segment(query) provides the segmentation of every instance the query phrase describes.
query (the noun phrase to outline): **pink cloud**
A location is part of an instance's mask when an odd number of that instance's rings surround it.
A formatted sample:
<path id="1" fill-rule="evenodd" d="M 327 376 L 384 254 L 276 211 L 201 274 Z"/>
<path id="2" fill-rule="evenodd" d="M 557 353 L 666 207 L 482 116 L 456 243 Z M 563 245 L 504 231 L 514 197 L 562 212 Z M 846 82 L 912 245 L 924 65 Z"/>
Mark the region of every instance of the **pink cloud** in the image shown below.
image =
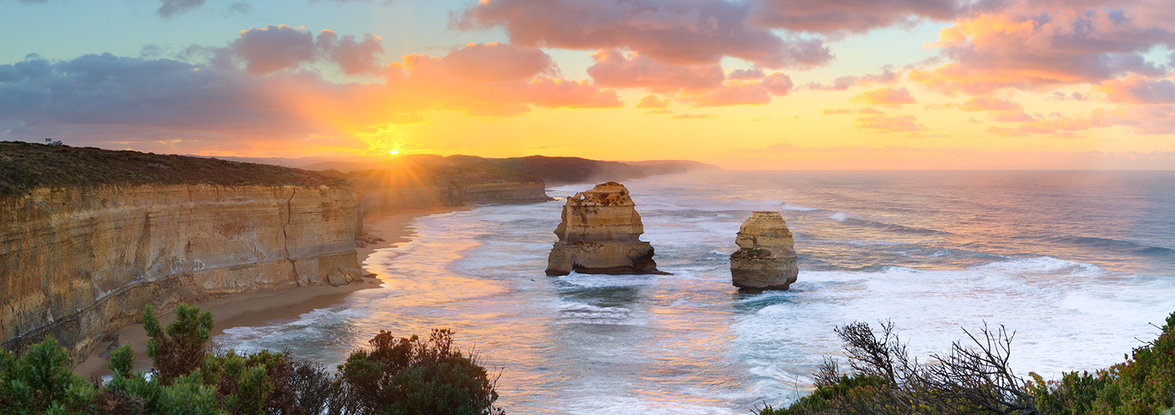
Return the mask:
<path id="1" fill-rule="evenodd" d="M 875 116 L 860 116 L 855 119 L 855 128 L 862 130 L 873 130 L 876 132 L 895 132 L 924 131 L 928 129 L 917 121 L 916 117 L 911 115 L 895 116 L 873 115 Z"/>
<path id="2" fill-rule="evenodd" d="M 626 54 L 614 49 L 598 50 L 591 55 L 596 63 L 587 69 L 588 73 L 598 85 L 617 88 L 645 87 L 657 92 L 668 92 L 678 90 L 700 90 L 713 89 L 722 85 L 725 75 L 721 67 L 717 65 L 683 65 L 665 64 L 632 52 Z"/>
<path id="3" fill-rule="evenodd" d="M 655 95 L 646 95 L 637 103 L 636 108 L 644 108 L 665 109 L 670 103 L 662 100 Z"/>
<path id="4" fill-rule="evenodd" d="M 760 80 L 750 81 L 730 81 L 718 88 L 698 94 L 686 97 L 695 107 L 739 105 L 761 105 L 771 102 L 771 95 L 781 96 L 786 95 L 792 90 L 793 84 L 790 78 L 785 74 L 776 72 L 766 76 Z"/>
<path id="5" fill-rule="evenodd" d="M 1032 116 L 1022 111 L 1002 111 L 994 114 L 993 119 L 1000 122 L 1030 122 L 1034 120 Z"/>
<path id="6" fill-rule="evenodd" d="M 490 0 L 480 2 L 454 14 L 452 25 L 463 30 L 485 29 L 499 27 L 505 30 L 512 43 L 522 46 L 585 50 L 612 49 L 631 50 L 662 62 L 683 65 L 713 65 L 728 56 L 742 59 L 767 68 L 820 66 L 832 61 L 832 54 L 820 39 L 800 38 L 785 39 L 769 28 L 751 25 L 747 22 L 751 7 L 748 3 L 717 0 L 644 0 L 636 2 L 623 0 L 582 1 L 568 0 L 533 1 L 529 0 Z"/>
<path id="7" fill-rule="evenodd" d="M 826 108 L 822 110 L 822 115 L 831 115 L 850 114 L 854 112 L 851 108 L 844 108 L 832 109 Z"/>
<path id="8" fill-rule="evenodd" d="M 971 98 L 959 105 L 959 109 L 966 111 L 1018 111 L 1022 109 L 1020 104 L 1007 100 L 985 96 L 977 96 Z"/>
<path id="9" fill-rule="evenodd" d="M 1019 1 L 1010 6 L 958 20 L 953 26 L 941 30 L 938 41 L 933 44 L 950 62 L 931 69 L 913 69 L 907 78 L 947 93 L 985 94 L 1004 88 L 1035 90 L 1055 86 L 1085 83 L 1098 83 L 1133 73 L 1148 76 L 1161 76 L 1166 69 L 1147 60 L 1143 55 L 1158 45 L 1175 46 L 1175 21 L 1156 19 L 1153 15 L 1172 16 L 1170 2 L 1142 1 L 1131 4 L 1126 8 L 1112 2 L 1047 2 Z"/>
<path id="10" fill-rule="evenodd" d="M 1167 78 L 1152 80 L 1134 75 L 1130 75 L 1123 79 L 1114 79 L 1103 82 L 1098 89 L 1107 95 L 1112 102 L 1144 105 L 1167 104 L 1175 104 L 1175 82 Z"/>
<path id="11" fill-rule="evenodd" d="M 459 49 L 454 50 L 444 57 L 443 64 L 446 71 L 461 78 L 476 82 L 498 82 L 525 81 L 536 75 L 554 76 L 559 72 L 550 56 L 538 49 L 525 48 L 494 42 L 484 44 L 470 43 Z"/>
<path id="12" fill-rule="evenodd" d="M 695 107 L 742 105 L 761 105 L 771 102 L 771 96 L 767 89 L 758 82 L 732 81 L 721 87 L 690 99 Z"/>
<path id="13" fill-rule="evenodd" d="M 882 73 L 874 75 L 852 76 L 845 76 L 836 78 L 833 83 L 827 85 L 815 82 L 808 83 L 806 87 L 810 89 L 843 91 L 855 86 L 866 86 L 876 84 L 890 84 L 896 82 L 901 79 L 901 72 L 895 72 L 889 68 L 885 68 Z"/>
<path id="14" fill-rule="evenodd" d="M 882 105 L 897 106 L 916 103 L 917 101 L 912 97 L 907 89 L 903 87 L 899 89 L 888 88 L 884 88 L 867 91 L 850 99 L 850 100 L 862 102 L 868 105 Z"/>
<path id="15" fill-rule="evenodd" d="M 756 2 L 752 10 L 753 22 L 761 26 L 780 28 L 798 32 L 821 33 L 860 33 L 873 29 L 894 26 L 911 26 L 921 20 L 949 20 L 954 18 L 960 9 L 959 1 L 950 0 L 882 0 L 865 2 L 858 0 L 765 0 Z"/>

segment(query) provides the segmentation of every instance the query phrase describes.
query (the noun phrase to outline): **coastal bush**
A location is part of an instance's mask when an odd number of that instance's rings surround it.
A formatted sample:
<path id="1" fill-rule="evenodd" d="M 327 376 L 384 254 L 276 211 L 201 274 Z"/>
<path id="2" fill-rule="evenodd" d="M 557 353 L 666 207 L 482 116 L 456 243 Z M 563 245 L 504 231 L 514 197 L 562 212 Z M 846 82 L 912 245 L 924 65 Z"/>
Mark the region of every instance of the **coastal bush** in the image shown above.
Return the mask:
<path id="1" fill-rule="evenodd" d="M 1175 415 L 1175 312 L 1167 318 L 1159 338 L 1134 350 L 1125 362 L 1094 373 L 1064 373 L 1060 380 L 1046 381 L 1035 373 L 1030 373 L 1031 381 L 1015 376 L 1008 363 L 1013 333 L 1008 333 L 1003 327 L 993 330 L 986 327 L 976 336 L 964 329 L 971 343 L 954 343 L 948 355 L 930 355 L 931 364 L 921 364 L 909 357 L 905 345 L 897 338 L 892 322 L 881 323 L 881 334 L 876 335 L 868 324 L 857 322 L 834 329 L 842 340 L 852 373 L 840 374 L 835 360 L 826 359 L 815 376 L 815 391 L 784 408 L 774 408 L 768 405 L 757 411 L 760 415 L 833 414 L 1044 414 L 1070 415 L 1100 414 L 1148 415 Z"/>
<path id="2" fill-rule="evenodd" d="M 438 329 L 433 331 L 428 341 L 424 341 L 417 336 L 396 339 L 390 332 L 382 331 L 369 341 L 373 349 L 355 351 L 339 369 L 342 376 L 354 391 L 365 412 L 397 415 L 432 414 L 472 415 L 503 413 L 492 405 L 499 396 L 494 389 L 494 381 L 483 367 L 477 364 L 475 356 L 466 356 L 452 346 L 452 331 L 445 329 Z"/>
<path id="3" fill-rule="evenodd" d="M 498 396 L 485 369 L 476 363 L 476 357 L 467 357 L 452 346 L 452 331 L 437 329 L 426 343 L 416 336 L 398 339 L 384 331 L 371 340 L 373 350 L 354 352 L 338 373 L 328 373 L 322 366 L 294 358 L 287 353 L 265 351 L 241 356 L 234 351 L 214 352 L 207 349 L 213 323 L 212 314 L 182 303 L 176 309 L 176 320 L 163 329 L 150 305 L 143 310 L 144 327 L 150 337 L 147 349 L 155 367 L 148 373 L 133 370 L 134 354 L 129 344 L 112 351 L 108 365 L 113 378 L 105 384 L 90 383 L 70 370 L 68 352 L 50 336 L 18 357 L 0 349 L 0 414 L 342 414 L 486 414 L 502 412 L 491 406 Z"/>
<path id="4" fill-rule="evenodd" d="M 1094 373 L 1080 372 L 1064 373 L 1059 381 L 1044 381 L 1039 375 L 1032 373 L 1033 380 L 1030 387 L 1041 407 L 1051 414 L 1115 414 L 1142 415 L 1172 413 L 1175 406 L 1175 313 L 1171 313 L 1166 320 L 1157 339 L 1133 350 L 1124 362 Z"/>

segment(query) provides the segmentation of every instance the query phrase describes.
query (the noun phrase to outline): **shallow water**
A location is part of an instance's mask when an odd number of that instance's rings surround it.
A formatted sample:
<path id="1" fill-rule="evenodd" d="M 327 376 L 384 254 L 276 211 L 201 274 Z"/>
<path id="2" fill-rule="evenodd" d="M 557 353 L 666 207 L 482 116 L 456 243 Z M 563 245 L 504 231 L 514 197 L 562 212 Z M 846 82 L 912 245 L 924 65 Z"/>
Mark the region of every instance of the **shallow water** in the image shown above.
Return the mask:
<path id="1" fill-rule="evenodd" d="M 376 252 L 366 264 L 386 282 L 382 288 L 355 292 L 344 305 L 305 314 L 297 321 L 269 326 L 232 328 L 213 340 L 239 350 L 280 349 L 334 366 L 382 329 L 401 335 L 426 334 L 431 328 L 452 327 L 462 348 L 478 352 L 482 363 L 499 371 L 500 405 L 509 413 L 662 414 L 741 414 L 766 402 L 777 406 L 810 390 L 811 374 L 824 356 L 838 356 L 841 348 L 832 328 L 854 321 L 893 320 L 915 357 L 944 352 L 969 329 L 1001 324 L 1016 332 L 1011 365 L 1021 375 L 1033 370 L 1050 379 L 1062 371 L 1098 369 L 1123 360 L 1123 355 L 1158 333 L 1149 323 L 1161 323 L 1175 306 L 1175 174 L 1139 172 L 722 172 L 709 175 L 661 176 L 627 182 L 661 269 L 674 275 L 624 276 L 578 275 L 546 277 L 544 271 L 562 201 L 522 205 L 494 205 L 415 219 L 413 241 Z M 740 223 L 756 210 L 780 210 L 794 234 L 802 272 L 790 291 L 742 295 L 730 283 L 728 258 Z M 584 185 L 548 189 L 551 196 L 565 197 L 591 187 Z"/>

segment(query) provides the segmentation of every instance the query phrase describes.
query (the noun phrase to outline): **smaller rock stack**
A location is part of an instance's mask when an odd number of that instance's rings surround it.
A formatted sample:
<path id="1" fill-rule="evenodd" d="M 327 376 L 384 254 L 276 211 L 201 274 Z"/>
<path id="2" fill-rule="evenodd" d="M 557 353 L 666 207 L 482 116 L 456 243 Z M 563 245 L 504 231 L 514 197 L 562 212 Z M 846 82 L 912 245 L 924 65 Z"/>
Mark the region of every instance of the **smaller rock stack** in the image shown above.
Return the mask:
<path id="1" fill-rule="evenodd" d="M 733 284 L 741 289 L 754 291 L 763 290 L 786 290 L 797 279 L 798 269 L 793 237 L 780 213 L 768 211 L 757 211 L 741 225 L 735 242 L 741 249 L 730 255 Z"/>
<path id="2" fill-rule="evenodd" d="M 647 242 L 640 241 L 639 237 L 643 232 L 643 224 L 627 189 L 621 183 L 607 182 L 568 198 L 562 212 L 562 221 L 554 232 L 559 238 L 551 250 L 546 274 L 552 276 L 565 275 L 571 272 L 602 274 L 640 274 L 659 273 L 653 258 L 654 248 Z"/>

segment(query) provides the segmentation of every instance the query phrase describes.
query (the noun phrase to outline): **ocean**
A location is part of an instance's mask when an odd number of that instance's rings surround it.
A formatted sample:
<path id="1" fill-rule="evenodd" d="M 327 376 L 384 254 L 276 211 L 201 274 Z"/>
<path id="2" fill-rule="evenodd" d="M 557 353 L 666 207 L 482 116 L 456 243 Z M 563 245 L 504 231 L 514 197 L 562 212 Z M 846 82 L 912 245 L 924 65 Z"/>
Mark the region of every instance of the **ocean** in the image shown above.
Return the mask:
<path id="1" fill-rule="evenodd" d="M 453 328 L 457 344 L 498 375 L 499 406 L 511 414 L 745 414 L 768 403 L 777 407 L 811 391 L 812 374 L 825 357 L 844 358 L 834 327 L 857 321 L 892 321 L 913 356 L 923 362 L 986 325 L 1015 331 L 1010 364 L 1017 374 L 1058 378 L 1063 371 L 1096 370 L 1124 360 L 1124 355 L 1157 335 L 1165 317 L 1175 310 L 1175 172 L 929 171 L 891 172 L 728 172 L 659 176 L 625 182 L 644 221 L 644 240 L 652 243 L 659 269 L 673 275 L 579 275 L 549 277 L 543 274 L 564 198 L 592 185 L 550 187 L 548 194 L 561 200 L 542 203 L 495 205 L 416 218 L 412 241 L 377 251 L 365 264 L 385 282 L 382 288 L 354 292 L 345 303 L 267 326 L 231 328 L 213 341 L 241 351 L 285 350 L 333 368 L 382 329 L 401 336 L 426 335 L 433 328 Z M 740 223 L 757 210 L 781 212 L 793 234 L 801 273 L 788 292 L 741 293 L 730 284 L 729 259 Z"/>

